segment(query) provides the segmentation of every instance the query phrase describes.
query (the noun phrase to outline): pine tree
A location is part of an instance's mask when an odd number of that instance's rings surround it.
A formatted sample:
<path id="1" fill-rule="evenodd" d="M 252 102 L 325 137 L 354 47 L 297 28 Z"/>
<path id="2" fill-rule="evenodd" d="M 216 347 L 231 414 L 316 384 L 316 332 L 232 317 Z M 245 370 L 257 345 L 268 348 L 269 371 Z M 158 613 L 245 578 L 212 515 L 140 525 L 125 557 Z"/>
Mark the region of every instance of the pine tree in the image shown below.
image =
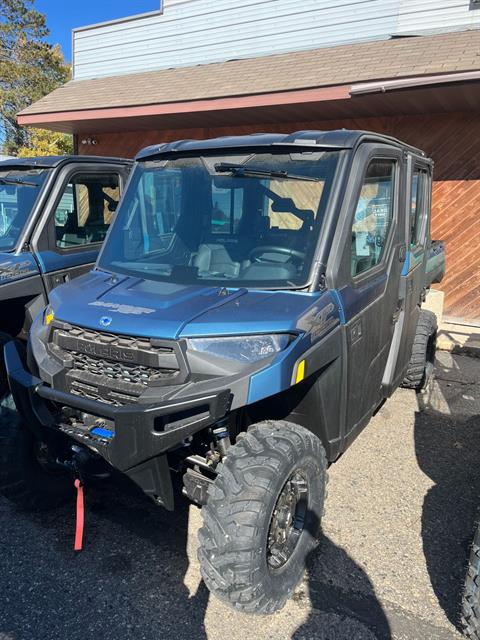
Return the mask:
<path id="1" fill-rule="evenodd" d="M 15 154 L 21 149 L 24 156 L 26 149 L 32 149 L 31 155 L 35 155 L 34 141 L 39 135 L 32 130 L 19 126 L 16 119 L 18 112 L 67 81 L 70 75 L 70 68 L 65 62 L 59 47 L 50 45 L 46 40 L 49 34 L 45 16 L 34 8 L 34 0 L 0 0 L 0 127 L 3 131 L 4 142 L 3 147 L 4 153 Z M 62 140 L 63 146 L 69 146 L 68 137 L 52 133 L 51 153 L 56 154 L 55 140 Z M 42 138 L 43 144 L 50 133 L 46 132 Z"/>

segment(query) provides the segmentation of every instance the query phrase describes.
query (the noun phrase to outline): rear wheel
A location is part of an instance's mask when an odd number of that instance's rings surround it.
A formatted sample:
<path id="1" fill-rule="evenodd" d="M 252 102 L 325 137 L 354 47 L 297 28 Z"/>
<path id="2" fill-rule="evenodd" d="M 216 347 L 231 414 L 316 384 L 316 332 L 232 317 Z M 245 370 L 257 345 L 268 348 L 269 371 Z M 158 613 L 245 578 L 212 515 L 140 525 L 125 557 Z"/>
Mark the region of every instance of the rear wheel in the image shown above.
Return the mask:
<path id="1" fill-rule="evenodd" d="M 420 390 L 424 389 L 428 385 L 433 373 L 436 347 L 437 333 L 437 319 L 434 313 L 430 311 L 421 309 L 420 313 L 410 359 L 405 377 L 402 383 L 402 387 Z"/>
<path id="2" fill-rule="evenodd" d="M 253 426 L 228 452 L 227 456 L 219 467 L 219 474 L 209 491 L 208 503 L 202 510 L 204 524 L 199 533 L 200 544 L 199 557 L 202 576 L 208 588 L 223 601 L 236 609 L 251 613 L 269 614 L 283 607 L 303 575 L 309 554 L 315 547 L 324 505 L 327 466 L 325 452 L 317 437 L 302 427 L 285 421 L 266 421 Z"/>
<path id="3" fill-rule="evenodd" d="M 462 602 L 462 608 L 461 621 L 465 635 L 472 640 L 480 640 L 480 523 L 476 530 L 470 553 L 469 562 Z"/>
<path id="4" fill-rule="evenodd" d="M 15 407 L 12 396 L 8 395 L 3 400 L 0 407 L 0 493 L 22 508 L 33 510 L 41 510 L 55 507 L 63 503 L 72 496 L 72 482 L 69 474 L 56 464 L 54 458 L 46 444 L 39 441 L 32 435 L 22 420 Z"/>

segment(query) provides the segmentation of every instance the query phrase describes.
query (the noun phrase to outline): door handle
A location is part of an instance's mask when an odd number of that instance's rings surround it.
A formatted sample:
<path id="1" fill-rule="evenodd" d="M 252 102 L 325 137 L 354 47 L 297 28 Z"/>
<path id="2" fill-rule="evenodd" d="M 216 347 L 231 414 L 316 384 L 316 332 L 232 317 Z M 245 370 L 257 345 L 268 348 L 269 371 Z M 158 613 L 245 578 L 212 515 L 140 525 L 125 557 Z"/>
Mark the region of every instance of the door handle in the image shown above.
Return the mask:
<path id="1" fill-rule="evenodd" d="M 55 287 L 68 282 L 70 281 L 70 274 L 68 273 L 65 273 L 61 274 L 56 274 L 56 275 L 52 277 L 53 287 Z"/>
<path id="2" fill-rule="evenodd" d="M 351 327 L 351 341 L 352 345 L 362 339 L 363 333 L 362 321 L 358 319 L 358 321 L 354 323 Z"/>
<path id="3" fill-rule="evenodd" d="M 403 263 L 404 262 L 406 261 L 407 249 L 405 244 L 401 244 L 399 248 L 399 261 Z"/>

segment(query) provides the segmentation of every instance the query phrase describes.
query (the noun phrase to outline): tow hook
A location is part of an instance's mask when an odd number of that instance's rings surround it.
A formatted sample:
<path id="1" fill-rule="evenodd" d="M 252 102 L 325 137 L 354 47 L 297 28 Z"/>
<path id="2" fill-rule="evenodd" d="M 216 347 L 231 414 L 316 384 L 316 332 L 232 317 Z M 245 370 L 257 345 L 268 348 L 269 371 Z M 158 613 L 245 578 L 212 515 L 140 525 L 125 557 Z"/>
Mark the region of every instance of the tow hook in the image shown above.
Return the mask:
<path id="1" fill-rule="evenodd" d="M 76 507 L 75 514 L 76 518 L 74 544 L 74 551 L 78 552 L 83 550 L 83 543 L 85 523 L 85 500 L 84 496 L 85 478 L 85 470 L 88 469 L 88 465 L 92 462 L 92 454 L 84 448 L 76 445 L 71 446 L 71 458 L 61 463 L 60 464 L 70 472 L 73 477 L 73 481 L 76 492 Z M 98 477 L 106 477 L 110 474 L 89 474 Z"/>
<path id="2" fill-rule="evenodd" d="M 85 464 L 89 461 L 89 454 L 84 450 L 74 445 L 72 449 L 73 454 L 72 459 L 72 469 L 74 477 L 74 486 L 76 490 L 76 519 L 74 545 L 74 552 L 80 552 L 83 548 L 83 543 L 85 520 L 84 487 L 84 480 L 82 476 L 82 463 Z"/>
<path id="3" fill-rule="evenodd" d="M 78 473 L 84 478 L 88 478 L 105 479 L 112 475 L 105 470 L 105 465 L 101 457 L 82 446 L 74 445 L 70 446 L 70 457 L 65 460 L 56 459 L 56 464 L 62 467 L 73 474 Z"/>
<path id="4" fill-rule="evenodd" d="M 76 505 L 76 523 L 75 530 L 74 551 L 78 552 L 83 549 L 83 544 L 84 526 L 85 522 L 84 517 L 84 498 L 83 485 L 80 479 L 76 478 L 73 482 L 77 492 Z"/>

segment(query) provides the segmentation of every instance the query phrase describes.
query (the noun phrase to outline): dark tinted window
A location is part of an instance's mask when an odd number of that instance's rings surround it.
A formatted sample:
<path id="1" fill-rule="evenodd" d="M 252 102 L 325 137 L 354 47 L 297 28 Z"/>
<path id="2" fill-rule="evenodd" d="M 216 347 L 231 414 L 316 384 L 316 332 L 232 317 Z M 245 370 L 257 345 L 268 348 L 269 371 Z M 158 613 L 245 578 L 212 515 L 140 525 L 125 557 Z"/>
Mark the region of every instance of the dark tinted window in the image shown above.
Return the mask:
<path id="1" fill-rule="evenodd" d="M 423 242 L 424 222 L 427 210 L 428 202 L 428 192 L 429 176 L 426 170 L 415 168 L 412 178 L 410 217 L 410 246 L 413 247 Z"/>
<path id="2" fill-rule="evenodd" d="M 306 153 L 249 154 L 227 157 L 182 157 L 167 161 L 139 163 L 125 194 L 109 240 L 99 259 L 99 266 L 108 270 L 151 278 L 187 283 L 203 282 L 228 286 L 293 287 L 307 281 L 313 256 L 322 226 L 324 215 L 340 152 L 315 152 Z"/>
<path id="3" fill-rule="evenodd" d="M 31 213 L 47 175 L 48 170 L 32 170 L 18 171 L 0 170 L 0 251 L 7 251 L 14 248 L 21 233 Z"/>
<path id="4" fill-rule="evenodd" d="M 352 253 L 351 272 L 353 276 L 360 274 L 376 266 L 382 259 L 385 244 L 391 224 L 393 213 L 395 170 L 395 161 L 386 159 L 374 159 L 369 165 L 362 186 L 354 217 L 352 228 Z"/>

